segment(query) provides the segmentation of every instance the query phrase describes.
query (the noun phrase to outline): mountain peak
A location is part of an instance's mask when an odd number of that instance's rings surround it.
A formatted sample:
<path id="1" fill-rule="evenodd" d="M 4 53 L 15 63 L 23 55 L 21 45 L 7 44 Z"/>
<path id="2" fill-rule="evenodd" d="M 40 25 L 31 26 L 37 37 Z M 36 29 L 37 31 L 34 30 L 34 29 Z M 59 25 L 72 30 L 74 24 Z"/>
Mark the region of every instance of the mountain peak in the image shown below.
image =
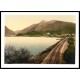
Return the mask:
<path id="1" fill-rule="evenodd" d="M 43 20 L 39 23 L 46 23 L 48 21 Z"/>

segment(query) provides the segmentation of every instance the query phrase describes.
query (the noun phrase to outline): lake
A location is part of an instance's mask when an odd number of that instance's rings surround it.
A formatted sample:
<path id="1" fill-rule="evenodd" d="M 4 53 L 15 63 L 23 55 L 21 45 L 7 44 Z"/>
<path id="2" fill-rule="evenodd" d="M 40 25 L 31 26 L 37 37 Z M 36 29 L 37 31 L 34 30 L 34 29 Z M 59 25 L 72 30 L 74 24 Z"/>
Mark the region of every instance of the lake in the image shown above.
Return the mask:
<path id="1" fill-rule="evenodd" d="M 14 46 L 17 48 L 15 49 L 21 48 L 25 48 L 29 50 L 31 54 L 35 55 L 43 51 L 50 46 L 51 46 L 59 41 L 60 38 L 52 37 L 5 37 L 5 45 L 8 46 L 9 45 Z"/>

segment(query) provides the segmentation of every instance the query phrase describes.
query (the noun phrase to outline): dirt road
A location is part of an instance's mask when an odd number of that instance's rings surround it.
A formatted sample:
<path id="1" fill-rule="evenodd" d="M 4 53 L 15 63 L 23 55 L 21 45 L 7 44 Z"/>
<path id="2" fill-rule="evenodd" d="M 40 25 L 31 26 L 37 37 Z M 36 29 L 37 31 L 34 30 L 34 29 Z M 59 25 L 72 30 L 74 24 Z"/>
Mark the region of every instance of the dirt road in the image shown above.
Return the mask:
<path id="1" fill-rule="evenodd" d="M 65 38 L 58 43 L 53 49 L 52 51 L 51 49 L 51 51 L 44 59 L 41 64 L 58 64 L 62 63 L 61 56 L 62 58 L 62 53 L 64 53 L 64 51 L 65 51 L 68 44 L 68 38 L 67 37 Z"/>

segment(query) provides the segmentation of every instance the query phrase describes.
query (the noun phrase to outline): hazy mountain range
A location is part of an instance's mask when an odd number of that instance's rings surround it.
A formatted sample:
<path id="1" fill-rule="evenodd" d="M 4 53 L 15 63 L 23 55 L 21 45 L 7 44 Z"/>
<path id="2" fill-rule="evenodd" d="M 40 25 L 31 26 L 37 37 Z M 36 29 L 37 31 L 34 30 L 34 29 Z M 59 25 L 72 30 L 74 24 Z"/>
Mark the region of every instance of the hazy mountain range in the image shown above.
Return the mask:
<path id="1" fill-rule="evenodd" d="M 42 20 L 44 21 L 40 21 L 42 22 L 36 24 L 32 24 L 32 25 L 21 30 L 16 31 L 14 32 L 6 27 L 5 30 L 5 35 L 8 36 L 8 35 L 11 36 L 9 35 L 22 34 L 26 34 L 32 32 L 30 33 L 35 32 L 44 32 L 48 31 L 54 33 L 62 33 L 60 34 L 69 33 L 74 33 L 75 31 L 75 23 L 69 22 L 60 21 L 56 20 L 46 21 Z"/>

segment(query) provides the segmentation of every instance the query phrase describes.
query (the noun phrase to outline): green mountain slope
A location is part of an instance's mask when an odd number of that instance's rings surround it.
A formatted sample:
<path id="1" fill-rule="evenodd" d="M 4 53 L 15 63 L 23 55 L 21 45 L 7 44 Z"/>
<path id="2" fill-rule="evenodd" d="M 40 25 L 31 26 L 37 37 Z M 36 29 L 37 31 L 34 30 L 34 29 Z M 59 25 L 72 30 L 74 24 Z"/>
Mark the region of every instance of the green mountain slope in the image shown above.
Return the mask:
<path id="1" fill-rule="evenodd" d="M 16 35 L 19 36 L 27 36 L 25 35 L 30 36 L 42 36 L 47 34 L 47 33 L 51 35 L 58 34 L 74 34 L 75 32 L 75 23 L 67 22 L 59 21 L 53 20 L 51 21 L 41 21 L 40 23 L 32 25 L 31 26 L 24 29 L 19 32 L 20 33 Z"/>

